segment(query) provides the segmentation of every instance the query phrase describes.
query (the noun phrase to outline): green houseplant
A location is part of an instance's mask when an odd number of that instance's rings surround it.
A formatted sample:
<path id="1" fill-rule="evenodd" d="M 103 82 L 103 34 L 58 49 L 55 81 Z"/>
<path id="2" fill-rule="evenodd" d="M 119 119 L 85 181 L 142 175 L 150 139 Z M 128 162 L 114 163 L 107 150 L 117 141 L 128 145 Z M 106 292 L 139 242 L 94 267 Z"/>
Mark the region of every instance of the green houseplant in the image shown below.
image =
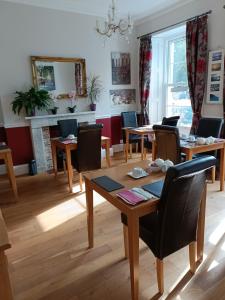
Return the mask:
<path id="1" fill-rule="evenodd" d="M 44 90 L 38 90 L 33 87 L 32 86 L 29 90 L 24 92 L 20 91 L 16 91 L 17 95 L 12 103 L 12 109 L 15 114 L 20 114 L 21 110 L 24 108 L 27 116 L 31 116 L 35 115 L 35 109 L 36 107 L 39 111 L 40 110 L 48 109 L 50 105 L 52 100 L 48 91 Z"/>
<path id="2" fill-rule="evenodd" d="M 97 110 L 96 109 L 96 102 L 100 101 L 99 100 L 99 97 L 103 89 L 102 83 L 99 77 L 100 76 L 94 75 L 90 75 L 88 79 L 87 86 L 87 94 L 89 98 L 91 103 L 90 105 L 90 109 L 93 111 Z"/>

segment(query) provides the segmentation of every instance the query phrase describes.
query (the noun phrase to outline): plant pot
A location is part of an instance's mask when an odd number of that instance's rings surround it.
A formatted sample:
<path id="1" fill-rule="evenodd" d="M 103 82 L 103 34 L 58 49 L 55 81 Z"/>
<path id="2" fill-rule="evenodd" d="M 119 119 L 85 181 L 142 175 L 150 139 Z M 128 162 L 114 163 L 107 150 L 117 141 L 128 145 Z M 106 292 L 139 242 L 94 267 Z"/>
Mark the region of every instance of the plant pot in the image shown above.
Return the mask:
<path id="1" fill-rule="evenodd" d="M 72 107 L 68 107 L 68 111 L 71 113 L 75 113 L 76 107 L 74 108 Z"/>
<path id="2" fill-rule="evenodd" d="M 96 109 L 96 104 L 95 103 L 91 103 L 90 105 L 90 109 L 91 111 L 95 111 Z"/>
<path id="3" fill-rule="evenodd" d="M 50 109 L 51 113 L 55 115 L 56 113 L 57 115 L 57 112 L 58 108 L 54 108 Z"/>

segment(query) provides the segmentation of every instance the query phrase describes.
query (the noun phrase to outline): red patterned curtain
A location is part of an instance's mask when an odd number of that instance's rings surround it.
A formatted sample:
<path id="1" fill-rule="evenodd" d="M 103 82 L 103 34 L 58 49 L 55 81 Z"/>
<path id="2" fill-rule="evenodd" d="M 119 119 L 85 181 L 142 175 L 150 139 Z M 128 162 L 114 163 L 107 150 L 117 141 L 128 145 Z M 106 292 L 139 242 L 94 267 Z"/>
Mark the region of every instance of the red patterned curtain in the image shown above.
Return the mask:
<path id="1" fill-rule="evenodd" d="M 188 80 L 189 90 L 193 115 L 191 133 L 195 134 L 199 121 L 201 117 L 201 110 L 204 97 L 205 88 L 207 77 L 207 61 L 208 39 L 208 27 L 207 25 L 208 17 L 206 14 L 205 16 L 197 18 L 191 21 L 187 22 L 186 27 L 186 44 L 187 66 Z"/>
<path id="2" fill-rule="evenodd" d="M 149 124 L 149 120 L 147 108 L 148 106 L 148 100 L 150 92 L 150 83 L 151 69 L 152 53 L 152 49 L 151 36 L 149 35 L 140 39 L 140 43 L 139 62 L 139 78 L 140 98 L 141 110 L 140 121 L 140 125 L 145 125 Z"/>

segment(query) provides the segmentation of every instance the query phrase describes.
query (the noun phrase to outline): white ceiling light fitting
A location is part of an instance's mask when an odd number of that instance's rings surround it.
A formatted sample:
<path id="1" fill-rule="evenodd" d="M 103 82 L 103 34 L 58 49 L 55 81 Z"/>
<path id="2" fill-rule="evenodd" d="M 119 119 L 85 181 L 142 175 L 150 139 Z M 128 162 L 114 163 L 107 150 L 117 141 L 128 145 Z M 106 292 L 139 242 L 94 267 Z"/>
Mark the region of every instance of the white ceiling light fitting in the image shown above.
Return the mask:
<path id="1" fill-rule="evenodd" d="M 104 23 L 104 27 L 102 29 L 99 24 L 99 20 L 96 21 L 96 29 L 97 33 L 104 37 L 106 37 L 110 38 L 114 33 L 118 33 L 121 35 L 126 36 L 132 32 L 133 26 L 131 18 L 129 14 L 128 15 L 127 19 L 118 19 L 115 14 L 116 10 L 115 4 L 115 0 L 112 0 L 112 5 L 109 6 L 108 14 L 107 19 Z"/>

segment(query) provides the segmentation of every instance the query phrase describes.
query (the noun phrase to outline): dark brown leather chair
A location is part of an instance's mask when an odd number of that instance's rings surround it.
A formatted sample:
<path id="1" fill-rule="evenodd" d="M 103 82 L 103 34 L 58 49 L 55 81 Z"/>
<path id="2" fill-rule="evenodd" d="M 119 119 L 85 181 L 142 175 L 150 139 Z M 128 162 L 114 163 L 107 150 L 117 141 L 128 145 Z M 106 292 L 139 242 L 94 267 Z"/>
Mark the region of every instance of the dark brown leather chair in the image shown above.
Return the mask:
<path id="1" fill-rule="evenodd" d="M 204 195 L 206 187 L 206 169 L 214 167 L 216 160 L 213 156 L 206 156 L 179 164 L 168 169 L 162 190 L 159 204 L 156 211 L 139 219 L 140 228 L 139 233 L 140 238 L 144 241 L 153 253 L 156 258 L 157 275 L 159 292 L 163 293 L 164 289 L 163 270 L 163 259 L 169 255 L 188 245 L 189 245 L 190 268 L 193 274 L 196 269 L 196 263 L 195 259 L 198 221 L 201 200 Z M 127 227 L 127 218 L 125 214 L 121 214 L 122 223 Z M 127 244 L 128 239 L 126 227 L 124 233 L 124 240 Z"/>
<path id="2" fill-rule="evenodd" d="M 63 120 L 60 120 L 57 122 L 59 127 L 60 137 L 66 138 L 68 135 L 72 134 L 76 136 L 77 136 L 77 130 L 78 126 L 77 123 L 77 119 L 67 119 Z"/>
<path id="3" fill-rule="evenodd" d="M 89 125 L 78 128 L 77 141 L 77 150 L 71 152 L 71 161 L 74 168 L 78 171 L 79 175 L 80 188 L 82 192 L 82 172 L 87 171 L 93 170 L 101 168 L 101 131 L 104 125 L 100 124 L 92 124 L 94 125 Z"/>
<path id="4" fill-rule="evenodd" d="M 174 116 L 170 117 L 163 117 L 161 126 L 162 125 L 175 126 L 177 126 L 177 124 L 180 118 L 180 116 Z M 144 146 L 146 149 L 150 149 L 151 151 L 152 147 L 152 142 L 148 139 L 147 138 L 144 142 Z"/>
<path id="5" fill-rule="evenodd" d="M 121 113 L 122 129 L 122 133 L 123 143 L 125 146 L 126 142 L 126 128 L 137 128 L 138 126 L 137 117 L 137 113 L 134 111 L 131 111 L 127 112 L 123 112 Z M 132 144 L 136 144 L 136 149 L 137 151 L 137 146 L 141 139 L 141 136 L 139 135 L 133 134 L 129 134 L 129 142 L 130 154 L 132 157 Z"/>
<path id="6" fill-rule="evenodd" d="M 171 117 L 170 117 L 166 118 L 168 117 L 163 117 L 162 121 L 162 125 L 175 126 L 177 126 L 177 124 L 180 118 L 180 116 L 173 116 Z"/>
<path id="7" fill-rule="evenodd" d="M 196 133 L 197 136 L 206 138 L 210 136 L 212 136 L 216 138 L 219 138 L 221 134 L 223 123 L 224 123 L 222 118 L 212 118 L 204 117 L 199 120 L 199 122 L 198 127 Z M 195 158 L 198 157 L 205 155 L 212 155 L 216 157 L 217 157 L 217 151 L 211 151 L 209 152 L 202 153 L 196 154 L 194 156 Z M 214 183 L 215 181 L 216 167 L 214 167 L 211 172 L 212 182 Z M 218 167 L 218 162 L 217 165 Z"/>
<path id="8" fill-rule="evenodd" d="M 153 129 L 155 133 L 156 151 L 156 156 L 157 158 L 161 158 L 165 160 L 167 159 L 171 160 L 174 164 L 180 163 L 181 161 L 180 141 L 178 128 L 174 127 L 175 126 L 157 125 L 153 125 Z"/>

